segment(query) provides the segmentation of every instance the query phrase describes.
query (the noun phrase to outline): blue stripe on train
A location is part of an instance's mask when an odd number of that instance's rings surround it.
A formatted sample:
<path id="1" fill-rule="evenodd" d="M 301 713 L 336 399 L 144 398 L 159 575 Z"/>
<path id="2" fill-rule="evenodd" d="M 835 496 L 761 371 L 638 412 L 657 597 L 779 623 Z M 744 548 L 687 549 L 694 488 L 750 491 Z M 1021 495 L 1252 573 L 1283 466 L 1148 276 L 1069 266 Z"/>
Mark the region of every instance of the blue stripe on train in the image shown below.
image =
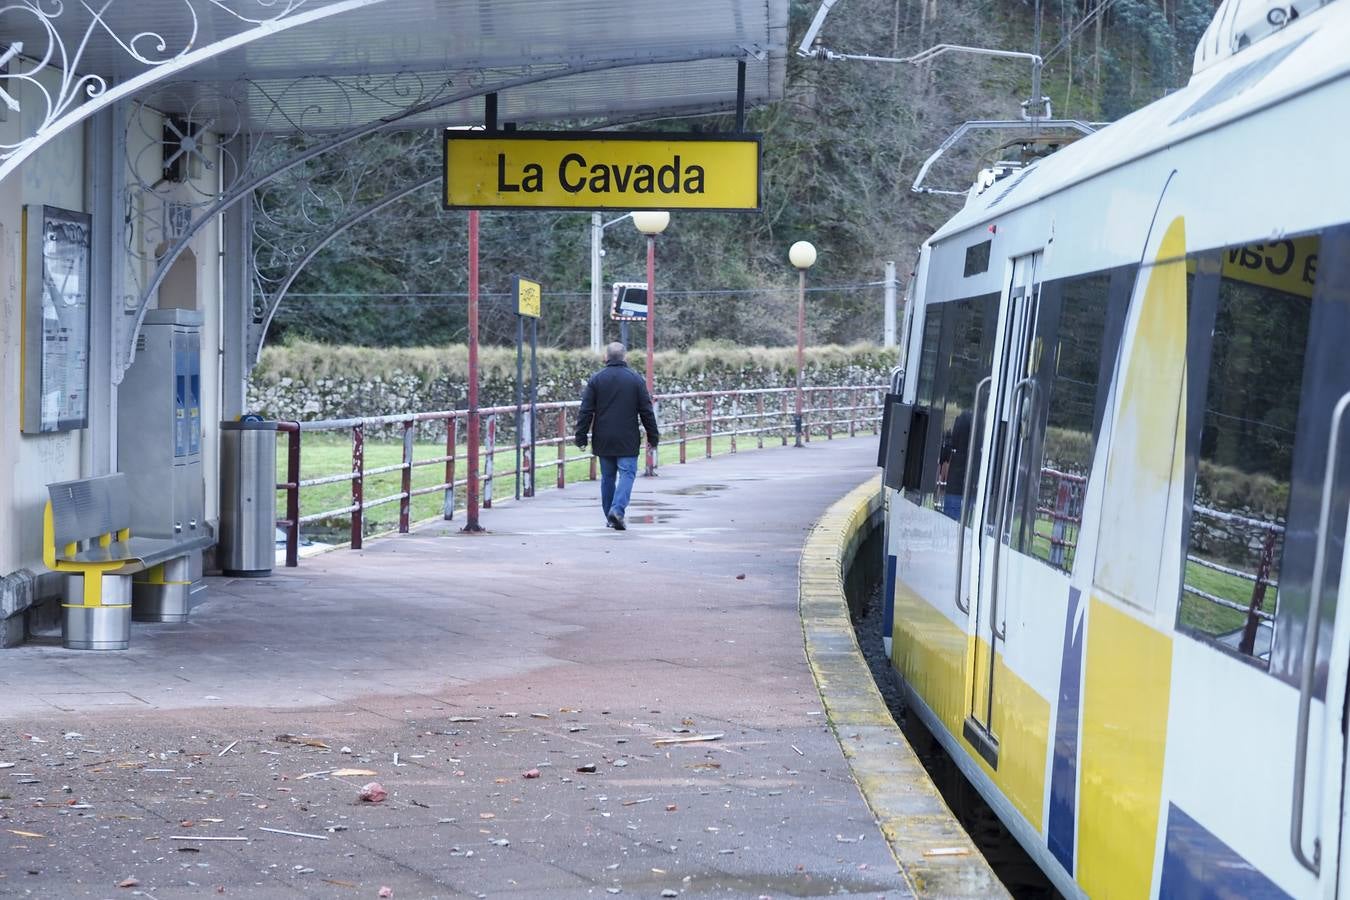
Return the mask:
<path id="1" fill-rule="evenodd" d="M 1082 591 L 1071 588 L 1063 638 L 1058 706 L 1056 720 L 1047 826 L 1048 848 L 1068 873 L 1074 874 L 1074 855 L 1078 741 L 1081 706 L 1081 677 L 1083 661 L 1083 619 L 1079 612 Z"/>
<path id="2" fill-rule="evenodd" d="M 1169 804 L 1165 847 L 1159 890 L 1161 900 L 1287 900 L 1289 896 L 1250 863 L 1174 804 Z"/>

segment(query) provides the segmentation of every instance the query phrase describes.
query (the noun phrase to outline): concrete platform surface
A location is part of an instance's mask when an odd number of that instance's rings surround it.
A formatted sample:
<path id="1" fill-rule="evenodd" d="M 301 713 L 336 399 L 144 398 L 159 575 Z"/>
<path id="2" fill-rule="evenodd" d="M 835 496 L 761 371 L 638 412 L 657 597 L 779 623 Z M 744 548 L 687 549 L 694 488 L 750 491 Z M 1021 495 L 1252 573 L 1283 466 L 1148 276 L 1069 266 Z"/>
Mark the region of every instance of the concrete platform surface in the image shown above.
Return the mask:
<path id="1" fill-rule="evenodd" d="M 395 898 L 648 896 L 907 896 L 911 895 L 826 722 L 805 656 L 797 605 L 797 557 L 813 521 L 874 471 L 874 437 L 747 453 L 665 468 L 657 480 L 639 479 L 626 534 L 604 529 L 593 482 L 484 512 L 487 535 L 462 535 L 457 521 L 327 554 L 263 580 L 212 579 L 210 600 L 184 625 L 135 625 L 131 651 L 98 654 L 33 645 L 0 654 L 0 897 L 375 897 L 387 886 Z M 372 780 L 388 790 L 383 803 L 361 802 L 359 792 Z M 717 733 L 716 741 L 663 743 Z"/>

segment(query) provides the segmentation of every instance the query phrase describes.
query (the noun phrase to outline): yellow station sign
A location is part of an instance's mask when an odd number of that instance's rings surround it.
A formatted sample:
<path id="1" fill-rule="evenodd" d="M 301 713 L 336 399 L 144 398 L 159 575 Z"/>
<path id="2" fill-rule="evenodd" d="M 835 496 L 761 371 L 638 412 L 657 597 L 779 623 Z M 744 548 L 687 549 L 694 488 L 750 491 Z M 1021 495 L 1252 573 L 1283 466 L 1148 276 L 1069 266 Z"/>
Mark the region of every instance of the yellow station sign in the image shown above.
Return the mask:
<path id="1" fill-rule="evenodd" d="M 755 210 L 760 206 L 760 139 L 756 136 L 478 132 L 446 130 L 444 143 L 445 207 L 488 208 L 672 209 Z"/>

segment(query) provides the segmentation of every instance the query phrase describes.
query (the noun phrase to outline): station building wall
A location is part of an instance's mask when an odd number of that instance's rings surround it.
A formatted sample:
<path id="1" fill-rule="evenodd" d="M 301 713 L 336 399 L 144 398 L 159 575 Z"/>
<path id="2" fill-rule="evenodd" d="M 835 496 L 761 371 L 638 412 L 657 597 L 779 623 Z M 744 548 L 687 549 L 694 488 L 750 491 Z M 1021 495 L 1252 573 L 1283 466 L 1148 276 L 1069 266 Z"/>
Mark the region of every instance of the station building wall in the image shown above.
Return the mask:
<path id="1" fill-rule="evenodd" d="M 92 124 L 76 125 L 52 139 L 0 184 L 0 646 L 12 646 L 38 625 L 58 621 L 60 581 L 42 565 L 42 516 L 49 483 L 117 471 L 117 415 L 135 407 L 138 398 L 119 395 L 127 320 L 135 315 L 138 299 L 156 270 L 156 254 L 169 242 L 163 215 L 165 202 L 175 200 L 195 206 L 216 193 L 221 169 L 218 149 L 210 139 L 198 178 L 181 184 L 162 183 L 151 193 L 140 187 L 161 181 L 163 159 L 155 137 L 162 134 L 162 117 L 153 111 L 125 105 L 125 118 L 139 116 L 141 126 L 115 130 L 113 140 L 126 148 L 95 145 Z M 110 235 L 113 280 L 90 294 L 90 428 L 41 435 L 21 433 L 23 342 L 23 209 L 47 205 L 94 214 L 96 230 L 126 220 L 123 233 Z M 206 517 L 214 529 L 218 523 L 218 426 L 220 403 L 220 228 L 215 220 L 198 231 L 167 283 L 149 305 L 190 306 L 202 311 L 202 470 L 205 476 Z M 27 86 L 16 94 L 22 108 L 0 120 L 0 143 L 13 145 L 34 132 L 46 108 L 38 90 Z M 124 190 L 94 189 L 90 162 L 104 152 L 125 161 Z M 48 71 L 42 82 L 55 93 L 59 73 Z M 127 215 L 106 215 L 109 209 L 126 211 Z"/>

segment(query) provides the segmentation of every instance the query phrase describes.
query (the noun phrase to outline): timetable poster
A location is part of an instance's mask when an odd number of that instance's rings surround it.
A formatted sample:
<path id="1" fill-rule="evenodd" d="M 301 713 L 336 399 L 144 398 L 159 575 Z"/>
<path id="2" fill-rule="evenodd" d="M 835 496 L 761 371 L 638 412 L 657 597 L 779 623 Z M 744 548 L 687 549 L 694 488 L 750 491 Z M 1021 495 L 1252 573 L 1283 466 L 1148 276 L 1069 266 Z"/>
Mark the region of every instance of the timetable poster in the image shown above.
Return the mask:
<path id="1" fill-rule="evenodd" d="M 52 432 L 82 428 L 87 425 L 89 357 L 91 217 L 84 213 L 43 206 L 41 210 L 40 257 L 41 303 L 38 387 L 40 399 L 40 413 L 37 431 Z M 35 324 L 30 317 L 30 328 Z"/>

